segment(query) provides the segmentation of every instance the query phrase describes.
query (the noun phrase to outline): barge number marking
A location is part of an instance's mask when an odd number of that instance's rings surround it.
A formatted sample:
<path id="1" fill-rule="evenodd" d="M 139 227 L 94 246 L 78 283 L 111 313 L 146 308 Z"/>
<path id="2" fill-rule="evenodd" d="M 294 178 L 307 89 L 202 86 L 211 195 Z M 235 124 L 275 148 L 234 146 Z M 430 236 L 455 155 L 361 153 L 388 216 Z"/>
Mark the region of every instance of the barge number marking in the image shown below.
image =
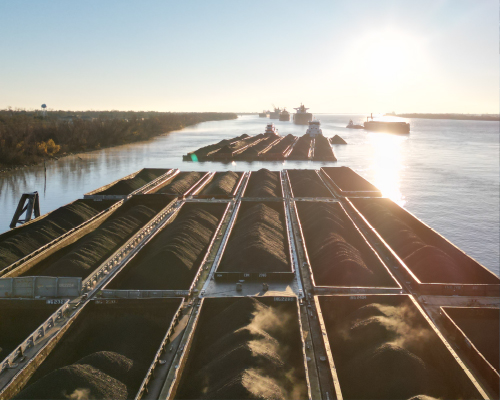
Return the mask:
<path id="1" fill-rule="evenodd" d="M 351 301 L 352 300 L 359 299 L 366 299 L 367 297 L 363 295 L 360 295 L 356 296 L 350 296 Z"/>

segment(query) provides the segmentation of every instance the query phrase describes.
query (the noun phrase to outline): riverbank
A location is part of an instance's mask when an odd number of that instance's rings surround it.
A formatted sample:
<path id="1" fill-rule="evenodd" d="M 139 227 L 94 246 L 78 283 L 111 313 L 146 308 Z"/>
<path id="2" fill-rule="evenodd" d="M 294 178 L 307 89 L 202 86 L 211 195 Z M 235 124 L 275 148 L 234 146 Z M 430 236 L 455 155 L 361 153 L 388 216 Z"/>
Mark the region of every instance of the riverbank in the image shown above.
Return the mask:
<path id="1" fill-rule="evenodd" d="M 148 140 L 156 136 L 178 130 L 203 122 L 236 119 L 237 115 L 233 113 L 169 113 L 147 112 L 122 112 L 112 111 L 100 112 L 88 111 L 84 112 L 62 111 L 52 111 L 43 116 L 35 111 L 29 112 L 22 110 L 0 110 L 0 169 L 4 171 L 21 168 L 31 165 L 36 165 L 46 160 L 59 158 L 63 156 Z"/>
<path id="2" fill-rule="evenodd" d="M 437 119 L 460 120 L 466 120 L 489 121 L 500 121 L 500 114 L 483 114 L 479 115 L 473 114 L 440 114 L 418 113 L 406 113 L 404 114 L 385 114 L 387 115 L 401 117 L 406 118 L 429 119 Z"/>

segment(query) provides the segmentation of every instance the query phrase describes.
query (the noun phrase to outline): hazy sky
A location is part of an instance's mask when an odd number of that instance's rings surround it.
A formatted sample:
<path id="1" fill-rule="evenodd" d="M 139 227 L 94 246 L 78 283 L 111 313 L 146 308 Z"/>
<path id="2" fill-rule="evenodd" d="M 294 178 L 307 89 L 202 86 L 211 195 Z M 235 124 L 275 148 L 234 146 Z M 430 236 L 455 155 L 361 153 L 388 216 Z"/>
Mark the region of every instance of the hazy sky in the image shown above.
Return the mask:
<path id="1" fill-rule="evenodd" d="M 7 1 L 0 0 L 0 107 L 38 108 L 42 102 L 55 109 L 95 109 L 182 111 L 255 111 L 276 106 L 296 107 L 303 101 L 313 112 L 360 113 L 392 111 L 401 112 L 436 112 L 499 113 L 499 0 L 361 0 L 327 1 L 160 0 Z"/>

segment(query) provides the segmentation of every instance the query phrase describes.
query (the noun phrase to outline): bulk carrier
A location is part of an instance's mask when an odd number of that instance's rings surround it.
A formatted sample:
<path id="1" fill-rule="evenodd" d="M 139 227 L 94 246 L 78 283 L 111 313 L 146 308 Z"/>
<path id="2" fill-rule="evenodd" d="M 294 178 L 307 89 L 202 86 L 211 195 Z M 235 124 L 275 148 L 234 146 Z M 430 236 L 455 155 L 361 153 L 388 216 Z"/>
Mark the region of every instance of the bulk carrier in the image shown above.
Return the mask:
<path id="1" fill-rule="evenodd" d="M 274 107 L 274 111 L 272 112 L 270 112 L 269 117 L 271 119 L 279 119 L 280 114 L 282 109 Z"/>
<path id="2" fill-rule="evenodd" d="M 308 108 L 304 108 L 306 107 L 301 103 L 300 107 L 296 108 L 294 108 L 296 111 L 293 118 L 293 122 L 296 124 L 302 125 L 306 125 L 311 121 L 312 121 L 313 117 L 312 113 L 307 112 Z"/>
<path id="3" fill-rule="evenodd" d="M 290 114 L 286 109 L 282 109 L 284 110 L 279 114 L 279 120 L 282 121 L 290 121 Z"/>

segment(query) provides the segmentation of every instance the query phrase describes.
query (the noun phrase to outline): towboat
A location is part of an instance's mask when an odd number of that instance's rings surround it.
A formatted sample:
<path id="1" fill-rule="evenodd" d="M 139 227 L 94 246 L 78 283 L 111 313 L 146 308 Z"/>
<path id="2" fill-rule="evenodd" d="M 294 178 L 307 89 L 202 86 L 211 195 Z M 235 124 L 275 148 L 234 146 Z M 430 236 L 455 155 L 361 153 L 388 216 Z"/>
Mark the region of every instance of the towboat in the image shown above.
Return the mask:
<path id="1" fill-rule="evenodd" d="M 321 135 L 322 137 L 322 130 L 320 127 L 320 121 L 318 120 L 314 120 L 309 122 L 309 126 L 306 132 L 306 134 L 310 135 L 312 137 L 319 136 Z"/>
<path id="2" fill-rule="evenodd" d="M 279 136 L 278 131 L 278 129 L 273 125 L 275 124 L 271 123 L 266 125 L 265 135 L 270 135 Z"/>
<path id="3" fill-rule="evenodd" d="M 346 128 L 351 129 L 363 129 L 365 128 L 361 125 L 358 125 L 353 123 L 352 119 L 351 119 L 346 127 Z"/>

